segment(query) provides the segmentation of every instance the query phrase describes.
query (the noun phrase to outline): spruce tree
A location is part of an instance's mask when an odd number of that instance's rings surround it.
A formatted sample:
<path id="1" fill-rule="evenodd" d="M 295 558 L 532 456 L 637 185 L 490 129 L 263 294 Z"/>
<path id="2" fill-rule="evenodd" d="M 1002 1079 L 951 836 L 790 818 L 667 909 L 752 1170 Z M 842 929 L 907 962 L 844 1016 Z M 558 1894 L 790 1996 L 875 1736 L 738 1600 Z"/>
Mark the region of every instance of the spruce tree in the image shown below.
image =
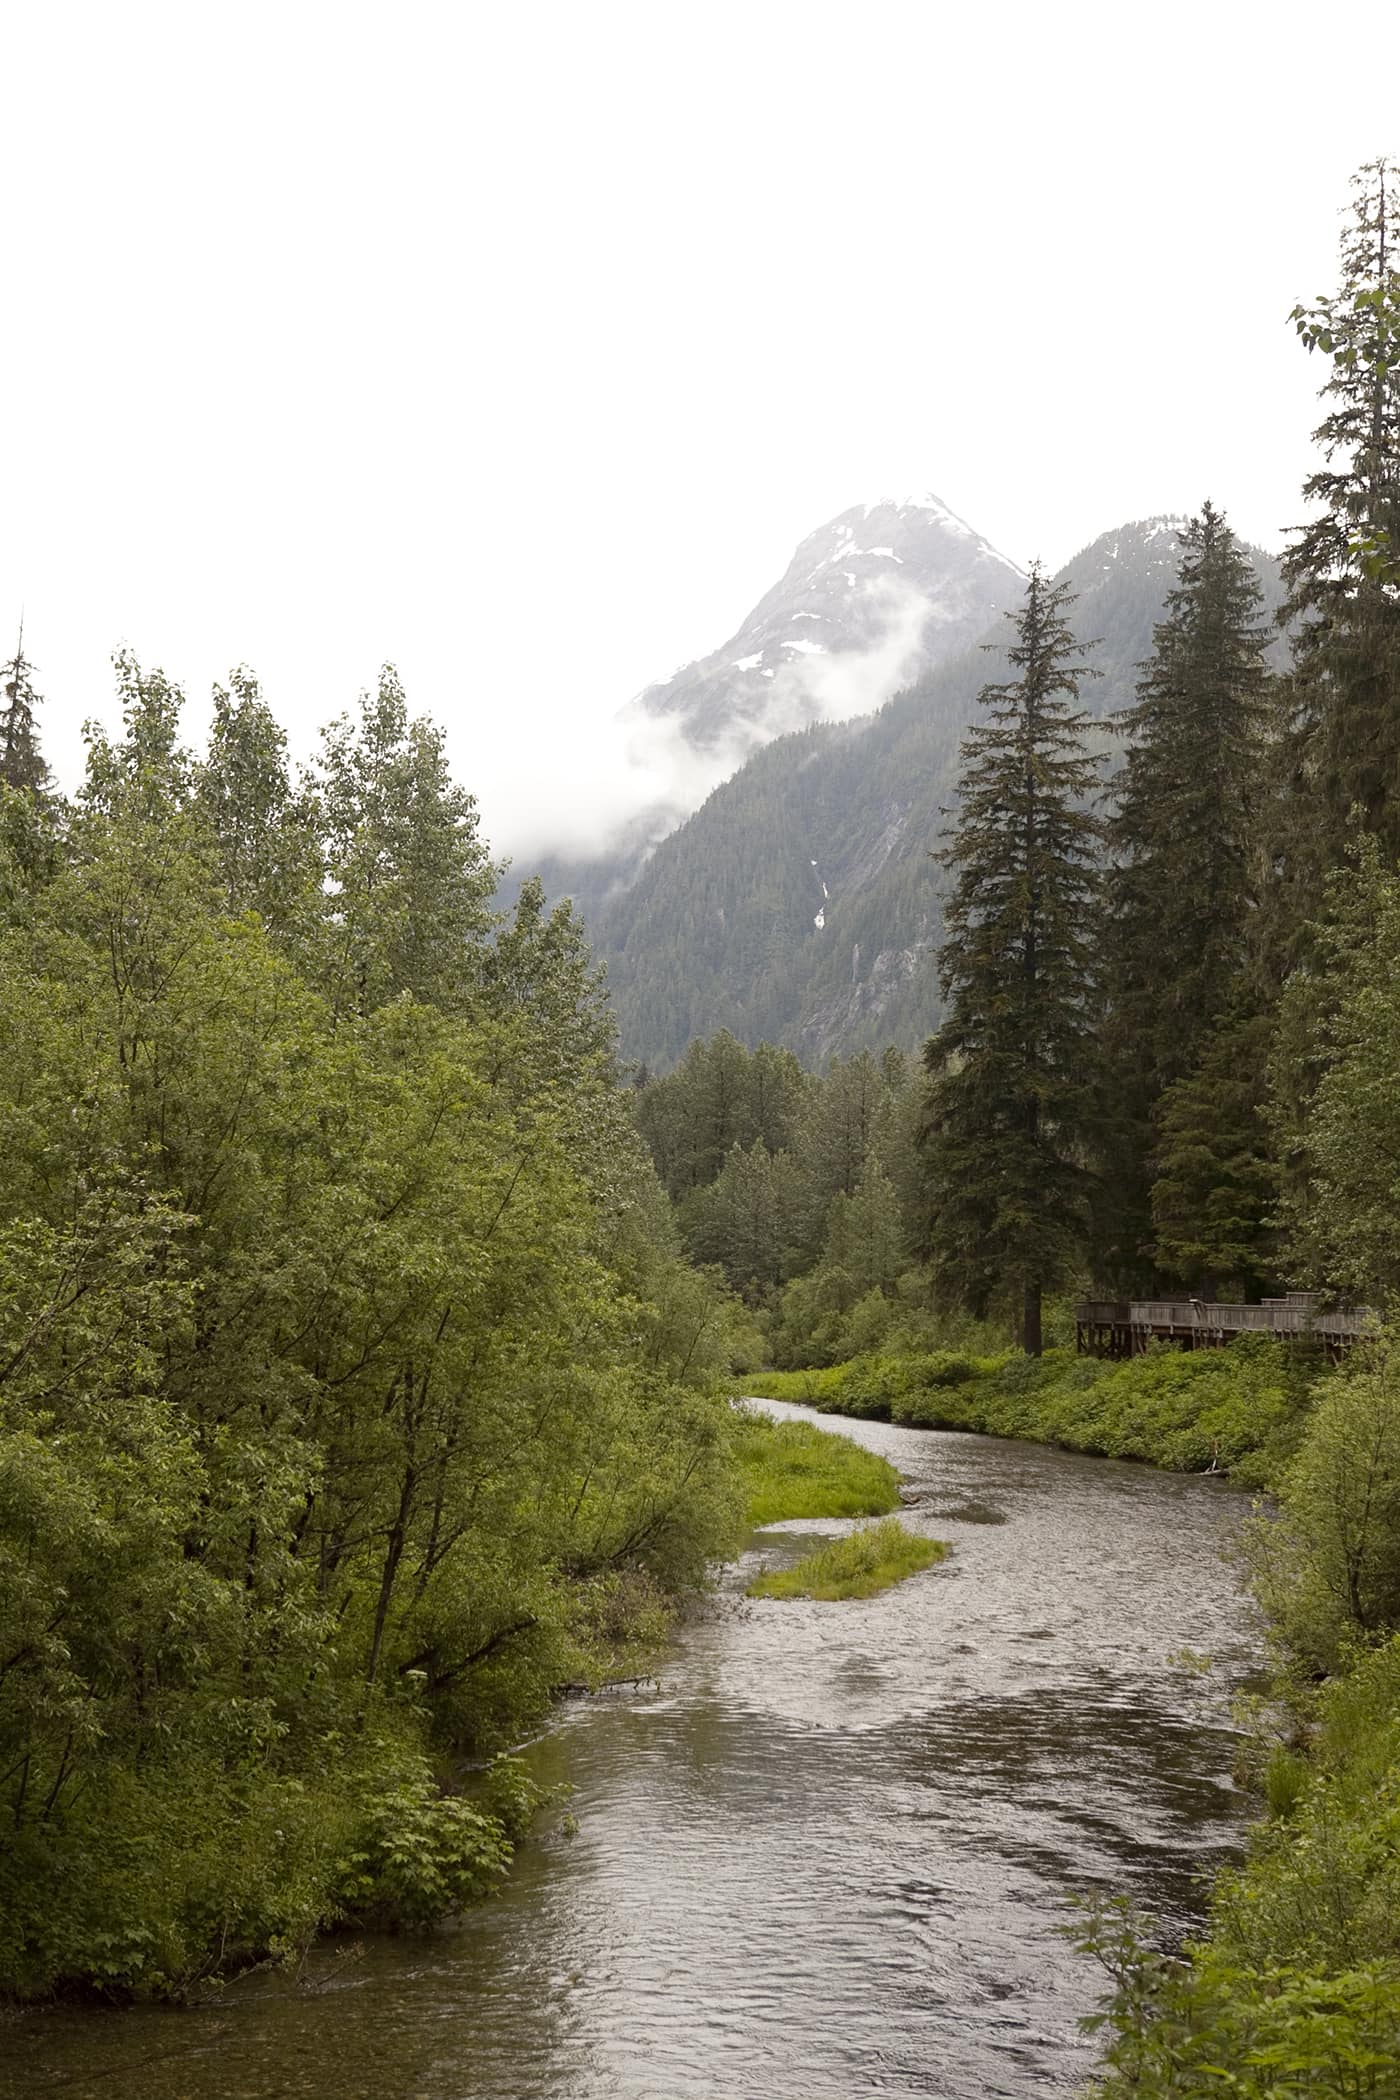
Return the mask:
<path id="1" fill-rule="evenodd" d="M 11 788 L 42 795 L 50 786 L 50 773 L 40 751 L 34 719 L 39 700 L 33 685 L 33 667 L 24 654 L 22 628 L 14 655 L 0 669 L 0 781 Z"/>
<path id="2" fill-rule="evenodd" d="M 1181 535 L 1181 565 L 1138 685 L 1136 703 L 1115 719 L 1130 741 L 1109 833 L 1112 863 L 1107 885 L 1104 1175 L 1095 1263 L 1106 1279 L 1129 1289 L 1148 1283 L 1153 1265 L 1150 1191 L 1154 1170 L 1154 1119 L 1164 1092 L 1192 1071 L 1211 1030 L 1237 1000 L 1248 931 L 1259 892 L 1259 820 L 1268 746 L 1269 708 L 1260 591 L 1249 557 L 1209 501 Z"/>
<path id="3" fill-rule="evenodd" d="M 1309 1203 L 1310 1153 L 1302 1138 L 1327 1058 L 1325 1045 L 1337 994 L 1328 959 L 1340 890 L 1331 878 L 1371 839 L 1387 863 L 1400 856 L 1400 167 L 1381 159 L 1360 169 L 1342 248 L 1339 292 L 1291 315 L 1302 342 L 1329 362 L 1322 393 L 1330 411 L 1314 434 L 1325 463 L 1303 486 L 1317 513 L 1299 532 L 1282 565 L 1290 595 L 1279 615 L 1292 623 L 1292 652 L 1272 854 L 1274 875 L 1265 923 L 1264 961 L 1274 997 L 1287 986 L 1282 1029 L 1272 1047 L 1272 1134 L 1277 1165 L 1276 1209 L 1296 1221 Z"/>
<path id="4" fill-rule="evenodd" d="M 984 687 L 979 697 L 985 716 L 964 739 L 958 820 L 951 844 L 938 856 L 956 875 L 939 963 L 947 1017 L 924 1051 L 930 1082 L 923 1134 L 928 1212 L 924 1243 L 938 1293 L 982 1313 L 997 1299 L 1019 1300 L 1024 1348 L 1040 1354 L 1042 1293 L 1067 1278 L 1085 1243 L 1090 1178 L 1083 1159 L 1094 1094 L 1096 852 L 1103 827 L 1086 806 L 1096 781 L 1096 764 L 1086 751 L 1077 693 L 1087 671 L 1065 617 L 1072 596 L 1033 565 L 1008 656 L 1014 679 Z"/>
<path id="5" fill-rule="evenodd" d="M 1354 203 L 1341 248 L 1342 280 L 1338 293 L 1292 312 L 1301 340 L 1330 359 L 1330 375 L 1322 390 L 1330 410 L 1314 434 L 1326 463 L 1304 483 L 1304 497 L 1319 508 L 1285 556 L 1283 567 L 1290 594 L 1282 615 L 1294 629 L 1291 828 L 1287 857 L 1304 868 L 1300 912 L 1316 907 L 1324 874 L 1343 857 L 1353 810 L 1390 858 L 1400 854 L 1400 167 L 1381 159 L 1362 168 L 1353 181 Z"/>
<path id="6" fill-rule="evenodd" d="M 1271 1007 L 1253 1010 L 1242 998 L 1207 1037 L 1191 1070 L 1167 1087 L 1155 1109 L 1155 1177 L 1150 1194 L 1157 1260 L 1162 1270 L 1204 1298 L 1258 1297 L 1276 1277 L 1274 1214 L 1277 1206 L 1278 1180 L 1267 1114 L 1270 1052 L 1274 1042 L 1275 1014 Z"/>

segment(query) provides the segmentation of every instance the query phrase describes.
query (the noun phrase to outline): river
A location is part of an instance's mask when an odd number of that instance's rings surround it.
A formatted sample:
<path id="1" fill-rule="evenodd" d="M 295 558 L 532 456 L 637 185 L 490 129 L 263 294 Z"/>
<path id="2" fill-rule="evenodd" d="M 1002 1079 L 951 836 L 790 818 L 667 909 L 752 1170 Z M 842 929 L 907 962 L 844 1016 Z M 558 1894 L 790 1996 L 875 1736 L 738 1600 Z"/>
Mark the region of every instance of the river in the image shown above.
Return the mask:
<path id="1" fill-rule="evenodd" d="M 682 1633 L 657 1685 L 574 1703 L 529 1754 L 539 1777 L 572 1783 L 573 1837 L 559 1823 L 527 1848 L 504 1894 L 438 1938 L 318 1946 L 298 1982 L 255 1974 L 194 2009 L 32 2013 L 0 2026 L 0 2090 L 87 2100 L 692 2100 L 851 2100 L 858 2095 L 1020 2100 L 1074 2090 L 1092 2071 L 1093 2049 L 1075 2025 L 1098 1991 L 1098 1972 L 1062 1937 L 1072 1891 L 1130 1892 L 1180 1934 L 1202 1915 L 1202 1876 L 1237 1847 L 1247 1806 L 1231 1782 L 1230 1694 L 1258 1662 L 1257 1631 L 1222 1551 L 1245 1505 L 1225 1484 L 979 1437 L 828 1420 L 767 1402 L 771 1414 L 835 1426 L 891 1458 L 921 1495 L 906 1521 L 953 1544 L 950 1560 L 864 1603 L 744 1602 L 741 1591 L 761 1560 L 779 1566 L 843 1524 L 803 1522 L 758 1533 L 712 1609 Z"/>

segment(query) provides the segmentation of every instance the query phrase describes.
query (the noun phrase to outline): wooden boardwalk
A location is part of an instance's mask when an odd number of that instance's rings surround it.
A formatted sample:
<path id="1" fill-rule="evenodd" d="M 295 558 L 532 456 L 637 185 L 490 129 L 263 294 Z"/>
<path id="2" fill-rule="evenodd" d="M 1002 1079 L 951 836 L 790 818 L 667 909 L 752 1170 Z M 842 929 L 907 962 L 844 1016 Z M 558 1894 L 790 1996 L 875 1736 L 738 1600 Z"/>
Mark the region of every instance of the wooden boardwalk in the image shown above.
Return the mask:
<path id="1" fill-rule="evenodd" d="M 1078 1353 L 1117 1359 L 1144 1353 L 1151 1341 L 1166 1342 L 1189 1348 L 1220 1347 L 1244 1333 L 1263 1333 L 1294 1342 L 1312 1338 L 1330 1355 L 1337 1356 L 1379 1325 L 1378 1314 L 1366 1307 L 1334 1312 L 1322 1308 L 1317 1294 L 1299 1292 L 1253 1305 L 1185 1299 L 1153 1301 L 1089 1300 L 1076 1305 L 1076 1346 Z"/>

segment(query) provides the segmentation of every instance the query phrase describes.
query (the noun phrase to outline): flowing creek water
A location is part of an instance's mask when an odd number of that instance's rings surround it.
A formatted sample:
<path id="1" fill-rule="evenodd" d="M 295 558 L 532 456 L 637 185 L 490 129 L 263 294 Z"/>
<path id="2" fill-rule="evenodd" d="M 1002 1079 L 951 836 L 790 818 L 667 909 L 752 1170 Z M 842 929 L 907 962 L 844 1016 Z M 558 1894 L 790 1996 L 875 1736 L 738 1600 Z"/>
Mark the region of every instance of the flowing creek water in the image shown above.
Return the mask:
<path id="1" fill-rule="evenodd" d="M 837 1428 L 892 1459 L 920 1495 L 905 1520 L 954 1546 L 949 1561 L 863 1603 L 742 1602 L 760 1560 L 780 1566 L 845 1524 L 806 1521 L 757 1533 L 715 1608 L 683 1632 L 658 1684 L 572 1704 L 528 1756 L 541 1779 L 571 1782 L 577 1836 L 555 1829 L 527 1847 L 503 1895 L 437 1938 L 318 1946 L 298 1981 L 254 1974 L 193 2009 L 37 2012 L 0 2024 L 0 2092 L 79 2100 L 691 2100 L 851 2100 L 857 2095 L 1019 2100 L 1076 2089 L 1095 2060 L 1075 2021 L 1093 2003 L 1101 1978 L 1061 1934 L 1073 1891 L 1129 1892 L 1179 1933 L 1201 1917 L 1202 1877 L 1237 1847 L 1247 1806 L 1232 1784 L 1231 1692 L 1259 1661 L 1253 1620 L 1222 1550 L 1246 1505 L 1226 1484 L 978 1437 L 842 1422 L 763 1402 L 769 1413 Z"/>

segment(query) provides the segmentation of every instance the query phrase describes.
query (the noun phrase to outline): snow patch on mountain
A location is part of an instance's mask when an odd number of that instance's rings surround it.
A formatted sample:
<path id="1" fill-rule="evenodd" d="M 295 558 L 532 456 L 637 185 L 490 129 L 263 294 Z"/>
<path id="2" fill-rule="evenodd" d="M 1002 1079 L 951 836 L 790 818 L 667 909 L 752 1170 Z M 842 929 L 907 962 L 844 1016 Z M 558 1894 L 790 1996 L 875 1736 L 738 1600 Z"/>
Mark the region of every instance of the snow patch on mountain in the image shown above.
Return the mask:
<path id="1" fill-rule="evenodd" d="M 1020 595 L 1022 577 L 1015 566 L 933 495 L 898 502 L 885 499 L 849 509 L 801 541 L 783 574 L 722 647 L 637 695 L 611 724 L 590 731 L 587 755 L 569 767 L 558 798 L 536 794 L 534 834 L 514 833 L 509 844 L 516 855 L 541 846 L 563 856 L 623 854 L 634 874 L 651 849 L 761 746 L 811 725 L 867 716 L 935 665 L 973 644 Z"/>
<path id="2" fill-rule="evenodd" d="M 764 742 L 810 722 L 872 712 L 898 687 L 971 642 L 1019 595 L 1021 572 L 934 495 L 925 494 L 900 501 L 885 499 L 855 507 L 810 534 L 796 549 L 783 577 L 757 604 L 725 647 L 642 692 L 625 712 L 627 718 L 671 716 L 697 751 L 731 747 L 740 760 Z M 802 653 L 840 663 L 840 672 L 794 685 L 788 676 L 796 644 L 790 631 L 799 622 L 806 632 Z M 904 589 L 892 589 L 892 564 Z"/>

